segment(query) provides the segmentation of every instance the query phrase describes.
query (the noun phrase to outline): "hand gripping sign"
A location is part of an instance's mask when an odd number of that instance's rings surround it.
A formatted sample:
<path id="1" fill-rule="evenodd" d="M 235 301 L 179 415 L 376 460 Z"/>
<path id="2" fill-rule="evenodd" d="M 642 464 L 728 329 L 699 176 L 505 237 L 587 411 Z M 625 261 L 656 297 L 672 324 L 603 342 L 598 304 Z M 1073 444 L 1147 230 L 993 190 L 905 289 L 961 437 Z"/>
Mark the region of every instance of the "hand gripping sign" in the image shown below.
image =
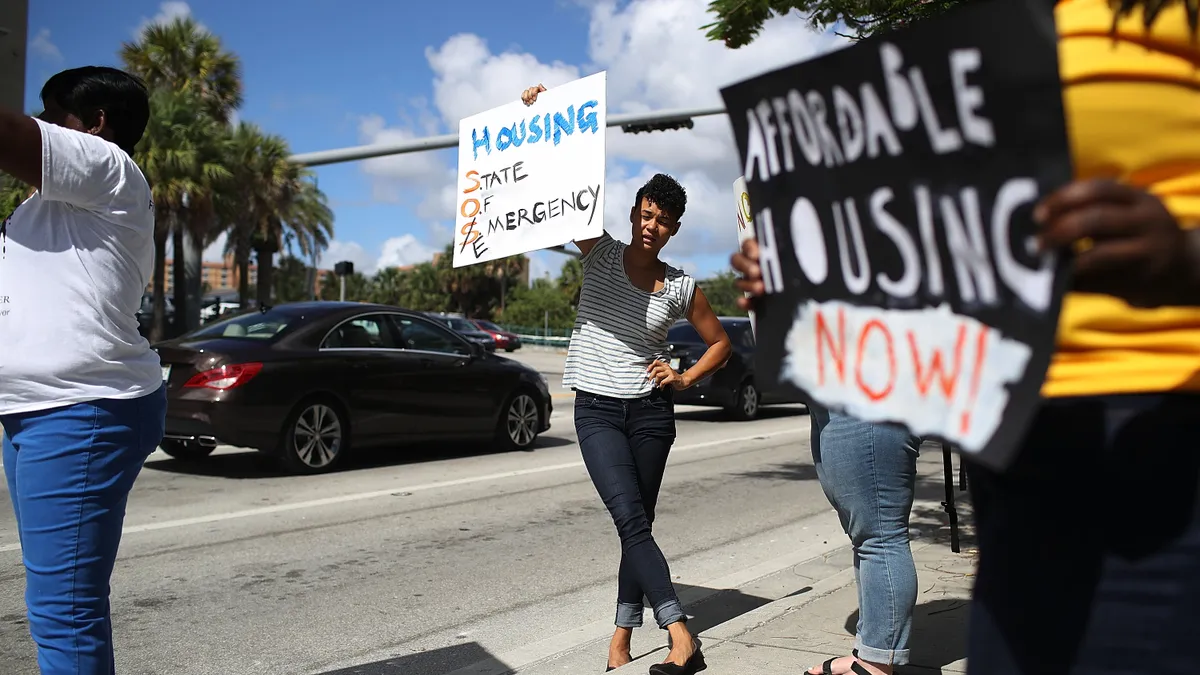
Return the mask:
<path id="1" fill-rule="evenodd" d="M 744 242 L 755 237 L 753 214 L 751 209 L 747 185 L 744 177 L 739 177 L 734 182 L 735 209 L 737 214 L 738 236 L 739 251 Z M 755 312 L 748 312 L 752 330 L 756 332 Z"/>
<path id="2" fill-rule="evenodd" d="M 599 236 L 603 232 L 606 114 L 606 72 L 601 72 L 540 93 L 536 102 L 529 107 L 519 100 L 461 120 L 459 131 L 458 189 L 453 264 L 457 268 Z"/>
<path id="3" fill-rule="evenodd" d="M 823 405 L 871 421 L 900 423 L 919 436 L 944 442 L 996 469 L 1007 466 L 1040 401 L 1039 393 L 1053 350 L 1059 311 L 1067 280 L 1066 261 L 1053 254 L 1034 254 L 1032 209 L 1039 198 L 1072 179 L 1064 119 L 1052 4 L 1041 0 L 987 0 L 965 4 L 939 17 L 723 89 L 743 165 L 768 294 L 757 309 L 758 371 L 779 384 Z"/>

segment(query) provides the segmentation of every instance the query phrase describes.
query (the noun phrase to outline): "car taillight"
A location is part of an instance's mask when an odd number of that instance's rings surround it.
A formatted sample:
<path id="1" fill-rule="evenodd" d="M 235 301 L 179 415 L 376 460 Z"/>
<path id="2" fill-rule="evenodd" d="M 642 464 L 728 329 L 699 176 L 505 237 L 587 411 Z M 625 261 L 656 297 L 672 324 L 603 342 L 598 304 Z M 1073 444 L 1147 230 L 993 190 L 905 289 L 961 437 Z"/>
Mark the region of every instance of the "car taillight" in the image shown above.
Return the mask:
<path id="1" fill-rule="evenodd" d="M 198 373 L 187 381 L 184 385 L 185 388 L 207 388 L 221 390 L 228 390 L 245 384 L 261 371 L 263 363 L 246 363 L 225 365 Z"/>

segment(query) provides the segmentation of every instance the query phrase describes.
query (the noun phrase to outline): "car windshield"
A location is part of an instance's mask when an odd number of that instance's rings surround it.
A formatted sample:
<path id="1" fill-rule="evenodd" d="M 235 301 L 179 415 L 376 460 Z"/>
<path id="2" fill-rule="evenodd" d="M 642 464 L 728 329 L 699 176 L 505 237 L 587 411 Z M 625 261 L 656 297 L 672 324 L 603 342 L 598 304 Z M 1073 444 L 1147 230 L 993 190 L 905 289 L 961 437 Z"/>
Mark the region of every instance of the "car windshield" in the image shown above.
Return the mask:
<path id="1" fill-rule="evenodd" d="M 667 338 L 669 342 L 680 343 L 702 343 L 704 342 L 695 329 L 690 323 L 681 323 L 675 325 L 669 330 Z"/>
<path id="2" fill-rule="evenodd" d="M 207 325 L 187 335 L 186 339 L 223 338 L 239 338 L 261 340 L 270 340 L 285 330 L 299 317 L 296 313 L 279 309 L 272 309 L 265 312 L 255 311 L 239 315 Z"/>
<path id="3" fill-rule="evenodd" d="M 475 322 L 483 329 L 495 332 L 501 332 L 501 328 L 495 324 L 488 321 L 479 320 Z"/>
<path id="4" fill-rule="evenodd" d="M 477 327 L 465 319 L 453 318 L 447 318 L 447 323 L 453 330 L 463 332 L 463 331 L 470 332 L 474 332 L 478 331 Z"/>

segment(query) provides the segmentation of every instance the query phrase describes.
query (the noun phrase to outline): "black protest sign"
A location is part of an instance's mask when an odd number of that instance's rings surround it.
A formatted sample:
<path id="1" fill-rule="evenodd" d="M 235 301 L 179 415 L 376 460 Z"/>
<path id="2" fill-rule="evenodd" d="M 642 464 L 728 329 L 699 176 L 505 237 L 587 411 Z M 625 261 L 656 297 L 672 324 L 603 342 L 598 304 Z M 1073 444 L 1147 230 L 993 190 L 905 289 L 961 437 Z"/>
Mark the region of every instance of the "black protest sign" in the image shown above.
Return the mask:
<path id="1" fill-rule="evenodd" d="M 822 405 L 869 421 L 901 423 L 923 438 L 947 442 L 998 469 L 1006 465 L 1034 413 L 1052 352 L 1067 277 L 1064 259 L 1034 252 L 1032 210 L 1037 200 L 1071 179 L 1052 6 L 1044 0 L 984 0 L 965 4 L 942 16 L 723 89 L 747 180 L 768 294 L 758 306 L 758 369 L 769 388 L 770 379 Z"/>

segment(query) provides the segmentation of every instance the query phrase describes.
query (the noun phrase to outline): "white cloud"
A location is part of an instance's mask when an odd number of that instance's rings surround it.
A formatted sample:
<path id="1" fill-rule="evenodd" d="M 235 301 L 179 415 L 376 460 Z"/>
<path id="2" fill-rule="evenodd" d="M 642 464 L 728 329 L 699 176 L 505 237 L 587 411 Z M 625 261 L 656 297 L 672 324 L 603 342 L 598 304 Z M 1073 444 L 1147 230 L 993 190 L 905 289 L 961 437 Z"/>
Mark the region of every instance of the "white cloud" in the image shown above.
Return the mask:
<path id="1" fill-rule="evenodd" d="M 407 234 L 391 238 L 385 241 L 382 248 L 382 252 L 376 263 L 376 269 L 388 267 L 396 267 L 412 265 L 431 260 L 436 250 L 419 241 L 416 237 L 410 234 Z"/>
<path id="2" fill-rule="evenodd" d="M 47 61 L 56 62 L 62 61 L 63 57 L 60 50 L 51 40 L 51 34 L 49 28 L 43 28 L 30 40 L 29 47 L 29 51 L 35 55 Z"/>
<path id="3" fill-rule="evenodd" d="M 457 131 L 458 120 L 503 104 L 517 100 L 521 91 L 534 84 L 541 83 L 548 87 L 558 86 L 580 77 L 582 73 L 578 67 L 558 62 L 544 64 L 531 54 L 513 52 L 491 53 L 486 42 L 477 35 L 464 33 L 451 37 L 439 48 L 426 48 L 426 57 L 434 73 L 434 103 L 450 130 Z"/>
<path id="4" fill-rule="evenodd" d="M 159 11 L 155 16 L 148 18 L 143 17 L 141 21 L 133 33 L 135 38 L 140 38 L 142 31 L 147 27 L 151 25 L 172 23 L 175 19 L 186 17 L 191 15 L 191 10 L 188 3 L 178 0 L 169 0 L 160 4 Z"/>
<path id="5" fill-rule="evenodd" d="M 441 133 L 456 132 L 460 119 L 516 99 L 523 89 L 539 82 L 550 88 L 601 70 L 607 71 L 609 113 L 721 106 L 720 87 L 845 45 L 844 39 L 811 31 L 803 17 L 794 14 L 769 20 L 756 42 L 736 51 L 708 39 L 699 27 L 712 20 L 705 3 L 692 0 L 581 1 L 590 13 L 587 64 L 544 63 L 531 54 L 512 50 L 493 52 L 483 37 L 461 33 L 425 51 L 433 76 L 433 107 L 441 118 Z M 629 241 L 628 210 L 638 186 L 660 170 L 674 175 L 688 190 L 689 202 L 683 229 L 664 254 L 682 261 L 724 258 L 737 246 L 732 182 L 740 173 L 738 156 L 727 118 L 719 116 L 695 119 L 694 129 L 646 134 L 624 134 L 614 127 L 609 130 L 605 228 L 622 240 Z M 362 169 L 371 177 L 376 198 L 394 198 L 406 189 L 418 188 L 423 196 L 416 213 L 436 232 L 450 233 L 455 204 L 454 156 L 448 152 L 414 154 L 365 162 Z M 431 133 L 431 124 L 388 127 L 380 116 L 359 129 L 369 138 L 404 138 Z M 557 272 L 561 264 L 539 254 L 533 263 Z M 629 164 L 641 167 L 633 176 L 622 169 Z M 687 268 L 701 276 L 718 270 Z"/>
<path id="6" fill-rule="evenodd" d="M 436 152 L 417 152 L 369 159 L 363 162 L 362 169 L 372 179 L 372 194 L 377 201 L 399 202 L 404 191 L 445 185 L 453 192 L 453 173 Z M 360 138 L 364 144 L 394 144 L 417 138 L 418 134 L 409 129 L 400 127 L 387 127 L 384 118 L 378 115 L 370 115 L 360 119 L 358 128 Z"/>
<path id="7" fill-rule="evenodd" d="M 382 268 L 407 266 L 431 260 L 435 250 L 418 240 L 414 235 L 406 234 L 385 240 L 381 248 L 381 253 L 377 256 L 368 251 L 365 247 L 356 242 L 335 240 L 331 241 L 327 249 L 319 258 L 317 266 L 321 269 L 332 269 L 335 264 L 342 261 L 353 262 L 356 272 L 370 276 Z"/>

